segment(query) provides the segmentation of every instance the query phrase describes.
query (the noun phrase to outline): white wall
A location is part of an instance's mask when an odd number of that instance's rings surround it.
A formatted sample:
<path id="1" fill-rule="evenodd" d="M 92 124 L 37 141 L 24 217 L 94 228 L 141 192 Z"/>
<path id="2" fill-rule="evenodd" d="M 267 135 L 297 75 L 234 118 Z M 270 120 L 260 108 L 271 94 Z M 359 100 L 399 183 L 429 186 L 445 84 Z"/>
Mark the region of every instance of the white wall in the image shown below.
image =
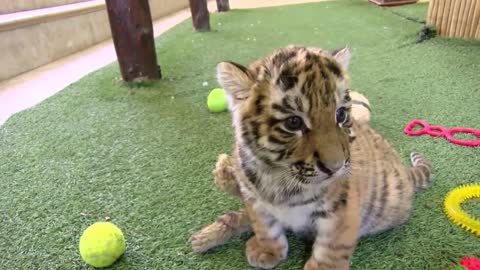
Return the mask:
<path id="1" fill-rule="evenodd" d="M 87 48 L 111 37 L 111 34 L 106 9 L 99 10 L 76 16 L 72 16 L 6 31 L 0 31 L 0 61 L 5 68 L 0 69 L 0 81 L 7 79 L 40 66 L 44 65 L 63 57 Z M 188 0 L 150 0 L 150 5 L 152 16 L 155 19 L 165 16 L 188 6 Z M 14 2 L 18 0 L 0 0 L 4 2 Z"/>
<path id="2" fill-rule="evenodd" d="M 51 7 L 61 5 L 79 2 L 87 1 L 89 0 L 0 0 L 0 14 L 10 13 L 47 7 Z"/>

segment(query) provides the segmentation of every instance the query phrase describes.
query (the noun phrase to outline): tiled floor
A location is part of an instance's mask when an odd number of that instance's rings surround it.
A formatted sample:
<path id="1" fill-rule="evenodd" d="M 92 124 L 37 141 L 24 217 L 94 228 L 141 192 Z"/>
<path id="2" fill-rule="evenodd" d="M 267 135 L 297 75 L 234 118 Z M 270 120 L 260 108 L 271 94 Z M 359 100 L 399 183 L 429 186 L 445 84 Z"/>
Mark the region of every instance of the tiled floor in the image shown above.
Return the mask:
<path id="1" fill-rule="evenodd" d="M 108 40 L 95 46 L 64 58 L 6 81 L 0 82 L 0 125 L 2 125 L 9 117 L 18 112 L 33 106 L 48 98 L 89 73 L 109 64 L 116 60 L 116 57 L 112 41 Z M 327 1 L 325 0 L 230 0 L 230 5 L 232 9 L 241 8 L 251 8 L 291 4 L 309 2 Z M 154 22 L 154 30 L 155 36 L 158 36 L 189 17 L 190 13 L 189 9 L 186 9 Z M 216 6 L 215 1 L 209 1 L 209 11 L 216 11 Z"/>

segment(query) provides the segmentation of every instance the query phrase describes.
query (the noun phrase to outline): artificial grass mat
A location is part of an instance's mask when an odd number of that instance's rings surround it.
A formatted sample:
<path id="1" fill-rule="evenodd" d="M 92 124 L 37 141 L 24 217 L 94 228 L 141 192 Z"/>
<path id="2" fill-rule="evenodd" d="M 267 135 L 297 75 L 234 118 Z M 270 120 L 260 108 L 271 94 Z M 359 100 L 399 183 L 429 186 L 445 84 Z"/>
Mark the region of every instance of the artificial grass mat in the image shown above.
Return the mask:
<path id="1" fill-rule="evenodd" d="M 119 71 L 115 64 L 93 73 L 38 106 L 14 116 L 0 129 L 0 265 L 2 269 L 88 269 L 78 256 L 78 239 L 84 229 L 92 223 L 108 217 L 124 231 L 127 241 L 127 252 L 113 269 L 250 269 L 245 259 L 244 246 L 247 236 L 234 239 L 224 246 L 204 255 L 193 255 L 187 240 L 191 234 L 226 211 L 240 208 L 240 202 L 223 194 L 213 186 L 211 174 L 217 155 L 230 150 L 232 135 L 229 113 L 213 114 L 206 110 L 206 95 L 215 86 L 214 69 L 216 62 L 227 59 L 246 64 L 276 48 L 290 44 L 301 44 L 332 49 L 348 44 L 353 51 L 351 71 L 354 89 L 366 94 L 373 107 L 372 124 L 389 139 L 407 163 L 410 150 L 416 149 L 432 160 L 436 171 L 435 182 L 431 188 L 417 196 L 412 219 L 404 226 L 361 241 L 353 258 L 352 269 L 443 269 L 464 256 L 480 254 L 480 240 L 448 221 L 441 209 L 445 193 L 458 185 L 480 181 L 480 149 L 456 146 L 441 138 L 409 137 L 403 134 L 403 127 L 413 119 L 422 118 L 434 125 L 479 127 L 480 105 L 480 43 L 437 38 L 415 45 L 416 35 L 422 25 L 396 15 L 392 11 L 422 17 L 426 15 L 426 5 L 415 5 L 394 9 L 383 9 L 361 1 L 352 0 L 249 10 L 237 10 L 224 14 L 212 14 L 211 21 L 214 31 L 207 33 L 193 33 L 189 19 L 155 41 L 164 76 L 161 81 L 134 87 L 118 83 Z M 277 269 L 302 269 L 308 255 L 302 242 L 290 236 L 290 258 Z M 472 201 L 466 206 L 472 214 L 480 215 L 479 201 Z"/>

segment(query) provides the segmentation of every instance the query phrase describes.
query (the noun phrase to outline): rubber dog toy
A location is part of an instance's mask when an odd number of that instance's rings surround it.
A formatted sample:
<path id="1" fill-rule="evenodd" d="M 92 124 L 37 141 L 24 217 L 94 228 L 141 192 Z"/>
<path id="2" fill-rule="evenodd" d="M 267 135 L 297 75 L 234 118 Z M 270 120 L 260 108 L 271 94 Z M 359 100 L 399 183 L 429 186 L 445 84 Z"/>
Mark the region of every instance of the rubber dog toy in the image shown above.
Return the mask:
<path id="1" fill-rule="evenodd" d="M 480 198 L 480 184 L 471 184 L 458 187 L 449 192 L 446 197 L 444 203 L 444 209 L 447 215 L 452 222 L 458 225 L 464 229 L 480 237 L 480 220 L 473 217 L 462 210 L 461 205 L 466 200 L 474 198 Z"/>
<path id="2" fill-rule="evenodd" d="M 430 126 L 426 121 L 422 120 L 413 120 L 404 128 L 404 133 L 410 136 L 419 136 L 427 134 L 433 137 L 444 137 L 450 142 L 458 145 L 470 147 L 476 147 L 480 146 L 480 130 L 471 128 L 458 127 L 449 129 L 441 126 Z M 475 140 L 459 140 L 453 136 L 458 133 L 463 133 L 470 134 L 478 138 Z M 412 130 L 417 127 L 420 127 L 420 130 Z"/>

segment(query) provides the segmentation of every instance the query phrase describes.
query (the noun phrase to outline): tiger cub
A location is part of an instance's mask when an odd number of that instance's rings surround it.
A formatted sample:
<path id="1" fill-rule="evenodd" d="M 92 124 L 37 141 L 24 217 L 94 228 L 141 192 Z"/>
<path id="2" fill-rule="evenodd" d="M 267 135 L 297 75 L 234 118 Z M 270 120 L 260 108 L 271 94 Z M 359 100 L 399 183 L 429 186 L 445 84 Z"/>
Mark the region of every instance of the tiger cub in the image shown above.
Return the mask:
<path id="1" fill-rule="evenodd" d="M 217 67 L 218 81 L 227 93 L 235 132 L 235 146 L 231 157 L 223 156 L 228 163 L 245 207 L 240 213 L 245 213 L 247 218 L 242 221 L 242 231 L 253 230 L 254 234 L 246 243 L 246 257 L 251 266 L 266 269 L 271 269 L 287 258 L 288 244 L 284 231 L 289 230 L 299 234 L 311 236 L 314 240 L 311 256 L 304 266 L 304 270 L 333 269 L 349 269 L 350 261 L 359 237 L 384 231 L 405 222 L 410 215 L 414 192 L 427 187 L 431 181 L 431 164 L 419 154 L 411 153 L 412 167 L 405 167 L 396 152 L 383 137 L 373 130 L 367 122 L 357 123 L 350 115 L 352 102 L 349 93 L 349 78 L 346 71 L 350 61 L 350 50 L 346 48 L 330 53 L 322 49 L 290 46 L 279 50 L 247 67 L 231 62 L 221 62 Z"/>

